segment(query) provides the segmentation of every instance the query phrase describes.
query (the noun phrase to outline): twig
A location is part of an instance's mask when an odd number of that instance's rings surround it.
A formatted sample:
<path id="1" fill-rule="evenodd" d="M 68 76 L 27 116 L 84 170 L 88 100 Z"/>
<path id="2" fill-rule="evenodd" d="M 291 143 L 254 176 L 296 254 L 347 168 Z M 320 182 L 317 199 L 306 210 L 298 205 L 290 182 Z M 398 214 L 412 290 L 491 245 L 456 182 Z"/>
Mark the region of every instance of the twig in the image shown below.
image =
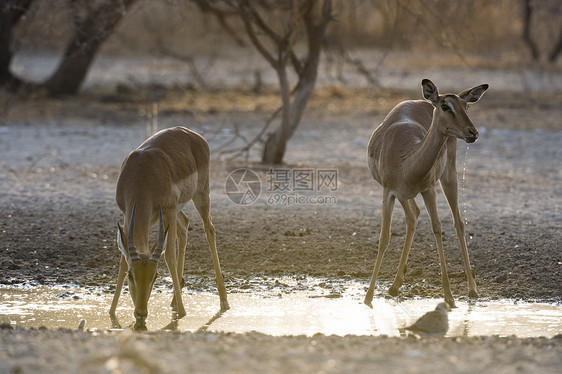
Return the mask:
<path id="1" fill-rule="evenodd" d="M 259 143 L 263 144 L 265 141 L 262 137 L 266 132 L 269 127 L 275 118 L 278 116 L 282 109 L 280 106 L 275 112 L 274 111 L 264 124 L 261 129 L 256 136 L 249 141 L 243 136 L 239 132 L 237 126 L 235 126 L 235 133 L 233 137 L 226 142 L 221 145 L 217 151 L 218 154 L 222 157 L 222 156 L 231 154 L 231 156 L 227 158 L 227 161 L 231 161 L 243 155 L 248 158 L 250 150 L 257 144 Z M 243 139 L 246 143 L 244 146 L 232 148 L 226 148 L 238 139 Z"/>
<path id="2" fill-rule="evenodd" d="M 189 67 L 192 75 L 195 80 L 201 88 L 205 89 L 209 88 L 203 76 L 199 71 L 193 57 L 172 50 L 168 48 L 162 43 L 157 43 L 157 51 L 161 54 L 165 56 L 171 57 L 182 62 L 186 63 Z M 205 67 L 210 68 L 213 64 L 214 56 L 212 56 L 211 61 Z"/>
<path id="3" fill-rule="evenodd" d="M 147 29 L 152 37 L 154 47 L 157 53 L 165 56 L 170 57 L 185 63 L 189 66 L 191 74 L 195 80 L 200 86 L 201 88 L 206 89 L 208 86 L 199 70 L 196 65 L 195 60 L 192 56 L 186 55 L 175 51 L 167 47 L 164 41 L 160 32 L 158 32 L 150 21 L 150 17 L 145 17 L 146 22 L 145 23 Z M 208 64 L 207 63 L 207 68 L 209 68 L 213 65 L 212 62 L 214 60 L 214 56 Z"/>
<path id="4" fill-rule="evenodd" d="M 435 40 L 439 43 L 441 42 L 439 38 L 435 35 L 444 35 L 447 42 L 445 46 L 454 52 L 467 67 L 473 67 L 466 59 L 460 49 L 456 47 L 456 43 L 455 43 L 449 39 L 447 30 L 444 23 L 440 16 L 428 7 L 426 6 L 425 8 L 430 15 L 437 21 L 441 29 L 442 33 L 435 33 L 430 31 L 426 26 L 428 22 L 419 14 L 415 12 L 411 9 L 410 3 L 404 4 L 402 0 L 397 0 L 397 3 L 401 8 L 414 17 L 426 34 Z"/>
<path id="5" fill-rule="evenodd" d="M 338 55 L 343 59 L 343 62 L 349 64 L 356 69 L 358 73 L 365 77 L 370 84 L 375 87 L 378 88 L 382 87 L 382 84 L 368 68 L 364 64 L 362 60 L 358 58 L 353 58 L 349 52 L 339 43 L 334 42 L 328 46 L 326 42 L 324 47 L 325 51 L 332 51 Z M 386 57 L 389 52 L 385 52 L 377 65 L 376 70 L 382 65 L 382 62 Z M 343 74 L 339 75 L 338 80 L 343 81 Z"/>

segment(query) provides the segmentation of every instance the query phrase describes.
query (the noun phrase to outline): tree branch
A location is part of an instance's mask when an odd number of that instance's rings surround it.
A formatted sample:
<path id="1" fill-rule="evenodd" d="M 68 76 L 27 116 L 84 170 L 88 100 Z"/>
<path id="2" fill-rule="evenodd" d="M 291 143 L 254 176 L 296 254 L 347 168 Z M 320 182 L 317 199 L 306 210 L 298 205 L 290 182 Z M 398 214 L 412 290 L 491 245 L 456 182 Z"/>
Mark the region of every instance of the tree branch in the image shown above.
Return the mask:
<path id="1" fill-rule="evenodd" d="M 234 136 L 230 139 L 224 143 L 219 146 L 215 151 L 221 156 L 231 154 L 227 161 L 231 161 L 243 155 L 248 155 L 252 148 L 258 144 L 262 144 L 265 143 L 265 139 L 263 139 L 263 136 L 275 118 L 278 116 L 282 109 L 280 106 L 275 112 L 273 112 L 264 124 L 261 129 L 251 140 L 246 142 L 244 146 L 233 148 L 226 148 L 239 138 L 241 138 L 236 128 Z"/>
<path id="2" fill-rule="evenodd" d="M 243 39 L 239 37 L 235 30 L 228 24 L 227 19 L 228 16 L 234 16 L 238 15 L 238 11 L 234 10 L 236 7 L 236 5 L 230 1 L 227 1 L 228 6 L 234 9 L 231 10 L 217 7 L 219 6 L 214 5 L 212 1 L 198 0 L 192 0 L 199 6 L 200 10 L 204 13 L 210 13 L 214 14 L 220 24 L 226 32 L 228 36 L 230 36 L 240 47 L 244 47 L 246 44 Z"/>
<path id="3" fill-rule="evenodd" d="M 255 32 L 252 21 L 253 19 L 252 15 L 248 13 L 246 8 L 247 2 L 242 0 L 239 0 L 240 10 L 240 16 L 244 24 L 247 33 L 252 43 L 258 51 L 270 64 L 275 69 L 279 69 L 279 63 L 260 41 Z"/>
<path id="4" fill-rule="evenodd" d="M 434 12 L 429 8 L 425 7 L 431 16 L 438 21 L 440 27 L 446 38 L 447 42 L 445 46 L 454 52 L 466 66 L 471 67 L 471 65 L 466 59 L 461 51 L 457 48 L 453 42 L 448 39 L 447 34 L 447 30 L 442 20 L 439 15 Z M 411 15 L 419 22 L 426 34 L 439 43 L 442 44 L 440 39 L 435 36 L 435 34 L 427 30 L 427 27 L 423 26 L 428 22 L 424 19 L 418 14 L 411 10 L 409 4 L 404 4 L 401 0 L 397 0 L 398 5 L 404 10 Z"/>
<path id="5" fill-rule="evenodd" d="M 361 59 L 355 58 L 341 44 L 332 41 L 329 46 L 325 41 L 323 50 L 328 54 L 331 52 L 337 55 L 343 60 L 343 64 L 348 64 L 352 66 L 360 75 L 364 76 L 371 86 L 377 88 L 381 88 L 382 84 L 370 70 L 365 65 Z M 386 50 L 377 65 L 378 66 L 374 68 L 375 72 L 380 66 L 386 57 L 390 50 Z M 339 77 L 338 80 L 343 81 L 343 77 Z M 343 72 L 341 75 L 343 76 Z"/>

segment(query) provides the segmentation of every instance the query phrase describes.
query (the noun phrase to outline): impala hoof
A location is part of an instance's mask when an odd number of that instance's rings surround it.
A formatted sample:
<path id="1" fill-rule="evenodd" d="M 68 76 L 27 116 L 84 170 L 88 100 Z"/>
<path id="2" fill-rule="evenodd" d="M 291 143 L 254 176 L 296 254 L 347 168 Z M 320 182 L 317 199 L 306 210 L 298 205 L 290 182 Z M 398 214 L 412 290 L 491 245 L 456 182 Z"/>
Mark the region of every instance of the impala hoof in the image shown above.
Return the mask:
<path id="1" fill-rule="evenodd" d="M 468 295 L 470 299 L 471 298 L 479 298 L 478 293 L 474 290 L 470 290 Z"/>
<path id="2" fill-rule="evenodd" d="M 182 306 L 181 311 L 176 311 L 174 314 L 177 319 L 180 319 L 186 316 L 186 312 L 184 308 Z"/>
<path id="3" fill-rule="evenodd" d="M 120 323 L 115 315 L 110 315 L 110 316 L 112 327 L 110 328 L 115 329 L 120 329 L 122 328 Z"/>
<path id="4" fill-rule="evenodd" d="M 393 286 L 391 286 L 388 291 L 388 294 L 394 297 L 399 295 L 399 287 Z"/>
<path id="5" fill-rule="evenodd" d="M 146 324 L 144 320 L 140 321 L 141 320 L 137 320 L 134 326 L 134 331 L 147 331 L 147 329 Z"/>
<path id="6" fill-rule="evenodd" d="M 178 327 L 178 320 L 174 319 L 172 319 L 172 321 L 167 325 L 160 330 L 167 331 L 177 331 Z"/>

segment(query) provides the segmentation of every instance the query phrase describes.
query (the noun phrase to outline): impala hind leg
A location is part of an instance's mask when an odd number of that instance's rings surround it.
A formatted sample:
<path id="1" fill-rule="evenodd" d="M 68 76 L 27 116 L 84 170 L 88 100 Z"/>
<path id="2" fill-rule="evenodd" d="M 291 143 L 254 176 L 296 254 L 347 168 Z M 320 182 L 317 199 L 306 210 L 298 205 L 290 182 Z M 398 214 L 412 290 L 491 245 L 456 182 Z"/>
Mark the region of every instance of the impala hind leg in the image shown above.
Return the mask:
<path id="1" fill-rule="evenodd" d="M 400 261 L 394 281 L 388 292 L 392 296 L 398 296 L 398 291 L 402 284 L 407 270 L 407 262 L 413 239 L 420 211 L 414 199 L 410 199 L 405 201 L 399 200 L 404 210 L 406 219 L 406 236 Z"/>
<path id="2" fill-rule="evenodd" d="M 447 269 L 442 240 L 442 227 L 438 215 L 435 189 L 432 188 L 422 193 L 422 194 L 426 208 L 430 216 L 433 231 L 436 241 L 438 251 L 441 270 L 441 278 L 445 301 L 452 307 L 455 307 L 454 300 L 450 288 L 449 277 L 448 279 Z"/>
<path id="3" fill-rule="evenodd" d="M 171 276 L 173 284 L 173 305 L 172 307 L 178 319 L 183 318 L 186 314 L 181 295 L 181 285 L 180 278 L 178 274 L 178 261 L 176 251 L 176 242 L 177 226 L 178 226 L 175 207 L 166 210 L 165 215 L 164 222 L 168 222 L 167 230 L 169 235 L 166 246 L 165 255 L 165 260 Z"/>
<path id="4" fill-rule="evenodd" d="M 376 280 L 381 266 L 383 257 L 390 240 L 390 232 L 392 215 L 395 199 L 395 197 L 389 193 L 389 191 L 385 189 L 383 192 L 382 217 L 382 221 L 378 252 L 370 283 L 364 302 L 367 306 L 372 307 L 372 301 L 376 284 Z"/>
<path id="5" fill-rule="evenodd" d="M 218 291 L 220 299 L 220 307 L 221 311 L 225 311 L 230 308 L 227 299 L 226 289 L 216 246 L 216 233 L 210 213 L 210 198 L 208 192 L 202 193 L 198 191 L 194 197 L 193 202 L 203 221 L 206 237 L 210 250 L 215 273 Z"/>
<path id="6" fill-rule="evenodd" d="M 186 282 L 183 276 L 184 272 L 185 260 L 185 254 L 187 247 L 187 242 L 189 223 L 189 219 L 183 211 L 179 211 L 177 215 L 178 224 L 177 227 L 178 247 L 177 266 L 177 273 L 179 278 L 180 284 L 180 288 L 185 287 Z M 175 302 L 176 300 L 174 295 L 171 305 L 175 310 L 176 307 Z"/>

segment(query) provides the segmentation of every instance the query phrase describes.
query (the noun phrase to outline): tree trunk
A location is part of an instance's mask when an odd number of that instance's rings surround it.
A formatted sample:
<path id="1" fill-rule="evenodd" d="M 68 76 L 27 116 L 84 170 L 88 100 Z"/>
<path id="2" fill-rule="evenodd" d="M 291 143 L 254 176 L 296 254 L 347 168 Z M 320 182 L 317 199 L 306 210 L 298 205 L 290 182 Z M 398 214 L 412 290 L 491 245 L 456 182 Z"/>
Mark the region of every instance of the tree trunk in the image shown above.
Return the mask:
<path id="1" fill-rule="evenodd" d="M 21 18 L 26 12 L 34 0 L 0 0 L 0 87 L 5 87 L 10 91 L 16 91 L 21 86 L 22 81 L 13 75 L 9 70 L 13 54 L 11 47 L 12 30 Z"/>
<path id="2" fill-rule="evenodd" d="M 291 104 L 289 91 L 289 87 L 284 92 L 282 79 L 280 69 L 278 72 L 280 79 L 283 102 L 283 113 L 284 113 L 280 127 L 273 133 L 269 136 L 264 145 L 262 156 L 262 162 L 268 164 L 282 164 L 287 142 L 292 136 L 299 124 L 312 94 L 316 83 L 321 51 L 326 28 L 331 16 L 331 1 L 323 2 L 322 17 L 319 24 L 315 24 L 313 13 L 314 12 L 313 5 L 308 8 L 304 16 L 307 38 L 308 54 L 302 72 L 298 73 L 300 78 L 294 93 L 294 97 Z M 286 80 L 286 74 L 285 67 L 283 67 L 283 72 Z"/>
<path id="3" fill-rule="evenodd" d="M 111 34 L 128 9 L 137 0 L 123 0 L 120 2 L 106 1 L 97 9 L 91 12 L 83 22 L 80 22 L 75 25 L 76 31 L 74 36 L 68 45 L 62 61 L 55 72 L 44 84 L 50 95 L 71 95 L 77 93 L 82 83 L 99 48 L 102 44 Z"/>
<path id="4" fill-rule="evenodd" d="M 286 145 L 288 141 L 294 133 L 300 122 L 310 98 L 313 92 L 316 80 L 317 72 L 317 68 L 310 70 L 302 79 L 294 95 L 293 102 L 287 104 L 287 116 L 283 115 L 281 123 L 277 130 L 269 136 L 264 145 L 262 156 L 262 162 L 268 164 L 281 164 L 286 150 Z M 285 111 L 285 107 L 282 109 Z"/>
<path id="5" fill-rule="evenodd" d="M 536 44 L 532 38 L 530 28 L 533 9 L 531 5 L 531 0 L 524 0 L 523 31 L 523 39 L 530 51 L 533 59 L 536 61 L 539 59 L 539 53 L 538 48 Z"/>
<path id="6" fill-rule="evenodd" d="M 549 61 L 552 63 L 556 60 L 558 56 L 562 49 L 562 26 L 561 24 L 561 29 L 559 35 L 557 43 L 556 43 L 551 52 L 549 55 Z"/>

